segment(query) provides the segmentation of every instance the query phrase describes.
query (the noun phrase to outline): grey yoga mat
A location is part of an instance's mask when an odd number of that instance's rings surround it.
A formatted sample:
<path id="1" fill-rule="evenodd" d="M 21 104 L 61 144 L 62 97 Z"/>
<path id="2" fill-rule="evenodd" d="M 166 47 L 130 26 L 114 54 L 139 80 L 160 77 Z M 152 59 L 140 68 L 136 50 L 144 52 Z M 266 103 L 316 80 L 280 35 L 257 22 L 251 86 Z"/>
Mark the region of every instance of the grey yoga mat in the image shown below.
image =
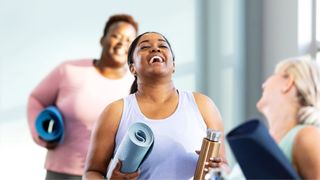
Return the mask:
<path id="1" fill-rule="evenodd" d="M 120 171 L 124 173 L 130 173 L 135 172 L 146 158 L 151 151 L 154 142 L 154 138 L 153 133 L 149 126 L 143 123 L 138 122 L 131 125 L 128 130 L 121 142 L 118 149 L 115 154 L 114 157 L 110 163 L 107 173 L 107 178 L 110 178 L 115 167 L 119 159 L 122 163 Z"/>

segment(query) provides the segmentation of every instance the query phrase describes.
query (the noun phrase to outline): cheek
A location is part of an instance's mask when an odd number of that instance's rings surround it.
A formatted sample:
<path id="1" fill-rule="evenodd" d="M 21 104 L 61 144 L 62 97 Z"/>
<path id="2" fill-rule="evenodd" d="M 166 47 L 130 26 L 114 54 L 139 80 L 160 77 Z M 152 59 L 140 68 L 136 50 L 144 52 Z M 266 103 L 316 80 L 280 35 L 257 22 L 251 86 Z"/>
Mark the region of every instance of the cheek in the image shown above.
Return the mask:
<path id="1" fill-rule="evenodd" d="M 110 47 L 115 45 L 116 43 L 117 45 L 117 40 L 113 39 L 112 37 L 108 42 L 105 43 Z"/>
<path id="2" fill-rule="evenodd" d="M 141 58 L 139 56 L 135 56 L 137 57 L 134 57 L 134 65 L 136 70 L 139 71 L 142 67 L 141 62 Z"/>
<path id="3" fill-rule="evenodd" d="M 112 46 L 110 41 L 105 40 L 102 45 L 104 49 L 109 51 L 111 46 Z"/>

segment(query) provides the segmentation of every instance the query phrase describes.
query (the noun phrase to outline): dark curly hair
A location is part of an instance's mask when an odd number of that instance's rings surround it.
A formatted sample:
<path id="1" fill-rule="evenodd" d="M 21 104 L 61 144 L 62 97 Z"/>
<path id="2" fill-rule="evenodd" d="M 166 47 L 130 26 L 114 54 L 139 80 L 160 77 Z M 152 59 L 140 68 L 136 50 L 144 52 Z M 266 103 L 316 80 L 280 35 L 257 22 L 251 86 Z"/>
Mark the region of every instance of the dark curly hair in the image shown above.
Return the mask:
<path id="1" fill-rule="evenodd" d="M 104 29 L 103 36 L 104 37 L 106 36 L 109 30 L 111 25 L 115 23 L 121 22 L 125 22 L 131 24 L 134 28 L 136 31 L 137 33 L 138 31 L 138 24 L 131 15 L 125 14 L 117 14 L 112 16 L 111 16 L 108 21 L 107 21 Z"/>

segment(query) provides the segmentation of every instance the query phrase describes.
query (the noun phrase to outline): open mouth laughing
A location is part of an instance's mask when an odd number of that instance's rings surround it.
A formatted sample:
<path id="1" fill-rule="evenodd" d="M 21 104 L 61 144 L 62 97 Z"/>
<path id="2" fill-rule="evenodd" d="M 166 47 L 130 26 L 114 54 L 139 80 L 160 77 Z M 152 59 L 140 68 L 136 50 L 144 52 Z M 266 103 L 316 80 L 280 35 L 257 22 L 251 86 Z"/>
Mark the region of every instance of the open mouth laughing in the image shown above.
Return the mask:
<path id="1" fill-rule="evenodd" d="M 151 57 L 149 61 L 150 64 L 159 63 L 163 63 L 164 61 L 164 59 L 160 56 L 156 55 L 152 57 Z"/>

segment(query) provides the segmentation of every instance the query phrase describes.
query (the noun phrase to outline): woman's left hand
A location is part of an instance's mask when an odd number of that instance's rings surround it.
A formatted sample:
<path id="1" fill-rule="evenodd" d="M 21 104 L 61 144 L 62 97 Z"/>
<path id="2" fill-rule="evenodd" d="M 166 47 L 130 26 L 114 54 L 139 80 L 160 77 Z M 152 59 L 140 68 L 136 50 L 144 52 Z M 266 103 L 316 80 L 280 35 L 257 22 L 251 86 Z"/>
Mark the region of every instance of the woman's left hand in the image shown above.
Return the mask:
<path id="1" fill-rule="evenodd" d="M 230 169 L 226 161 L 222 160 L 222 158 L 220 157 L 211 157 L 210 156 L 209 161 L 205 162 L 205 171 L 208 172 L 212 168 L 219 168 L 225 172 L 228 173 L 230 172 Z M 196 151 L 196 152 L 199 156 L 200 152 L 200 151 Z"/>

